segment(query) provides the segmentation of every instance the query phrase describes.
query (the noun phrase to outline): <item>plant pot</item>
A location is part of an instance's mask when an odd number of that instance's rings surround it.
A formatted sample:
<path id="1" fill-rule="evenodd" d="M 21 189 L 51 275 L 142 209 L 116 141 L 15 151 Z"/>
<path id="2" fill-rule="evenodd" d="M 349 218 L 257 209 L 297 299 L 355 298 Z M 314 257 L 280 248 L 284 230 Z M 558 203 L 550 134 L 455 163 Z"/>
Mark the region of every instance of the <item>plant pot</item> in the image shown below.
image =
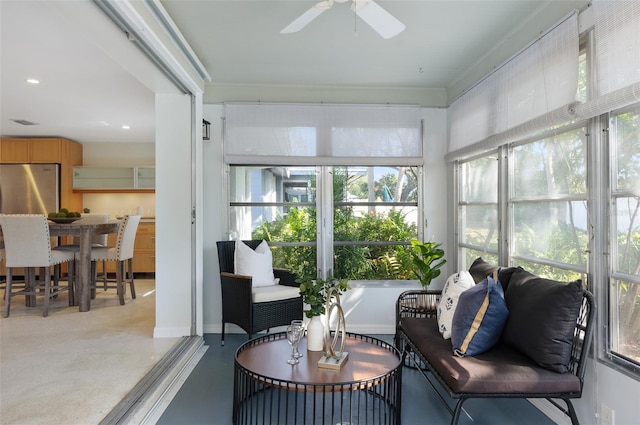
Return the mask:
<path id="1" fill-rule="evenodd" d="M 320 316 L 313 316 L 307 325 L 307 351 L 323 351 L 324 327 Z"/>

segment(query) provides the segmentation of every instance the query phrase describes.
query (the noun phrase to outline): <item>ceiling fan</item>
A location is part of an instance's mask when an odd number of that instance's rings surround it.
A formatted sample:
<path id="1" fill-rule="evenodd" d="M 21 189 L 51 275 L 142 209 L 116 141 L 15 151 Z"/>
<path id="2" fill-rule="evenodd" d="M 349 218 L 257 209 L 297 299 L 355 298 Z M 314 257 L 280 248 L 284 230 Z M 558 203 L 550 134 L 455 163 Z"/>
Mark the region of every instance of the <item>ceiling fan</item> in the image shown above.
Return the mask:
<path id="1" fill-rule="evenodd" d="M 386 39 L 394 37 L 405 29 L 405 25 L 380 6 L 374 0 L 352 0 L 351 10 L 362 19 L 376 31 L 381 36 Z M 300 31 L 321 14 L 332 7 L 334 3 L 344 3 L 350 0 L 325 0 L 317 3 L 312 7 L 284 28 L 280 33 L 292 33 Z"/>

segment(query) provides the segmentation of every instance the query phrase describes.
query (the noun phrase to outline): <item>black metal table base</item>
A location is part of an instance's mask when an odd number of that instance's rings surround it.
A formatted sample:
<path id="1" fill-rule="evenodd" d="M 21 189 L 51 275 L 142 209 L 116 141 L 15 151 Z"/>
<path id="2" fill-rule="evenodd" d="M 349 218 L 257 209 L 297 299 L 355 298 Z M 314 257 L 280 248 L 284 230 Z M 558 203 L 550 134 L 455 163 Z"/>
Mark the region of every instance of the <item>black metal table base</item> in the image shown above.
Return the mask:
<path id="1" fill-rule="evenodd" d="M 236 362 L 234 376 L 234 396 L 233 423 L 237 425 L 271 424 L 278 425 L 292 424 L 299 425 L 363 425 L 367 424 L 386 425 L 400 424 L 402 363 L 381 376 L 355 382 L 345 382 L 330 384 L 309 384 L 271 378 L 257 374 L 244 368 Z M 349 333 L 350 337 L 361 338 L 378 346 L 398 353 L 393 346 L 375 338 Z M 285 338 L 284 334 L 275 334 L 253 340 L 240 347 L 238 352 L 262 340 Z"/>

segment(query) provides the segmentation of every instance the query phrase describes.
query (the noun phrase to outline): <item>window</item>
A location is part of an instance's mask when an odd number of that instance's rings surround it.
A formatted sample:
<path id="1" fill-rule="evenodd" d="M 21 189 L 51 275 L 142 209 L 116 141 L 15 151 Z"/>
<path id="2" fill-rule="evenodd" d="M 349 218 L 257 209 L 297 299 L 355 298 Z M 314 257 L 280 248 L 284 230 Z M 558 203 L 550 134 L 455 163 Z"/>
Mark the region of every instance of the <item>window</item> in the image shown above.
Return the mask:
<path id="1" fill-rule="evenodd" d="M 455 161 L 454 176 L 458 179 L 455 199 L 458 227 L 456 238 L 458 268 L 466 267 L 478 256 L 501 265 L 521 266 L 538 275 L 563 281 L 581 279 L 595 295 L 600 317 L 608 321 L 596 326 L 596 349 L 600 361 L 636 379 L 640 379 L 640 107 L 638 94 L 638 30 L 639 2 L 594 1 L 594 29 L 584 34 L 579 44 L 575 98 L 569 100 L 568 114 L 543 115 L 524 126 L 507 125 L 508 130 L 498 134 L 499 127 L 485 139 L 474 143 L 474 134 L 467 133 L 468 121 L 478 119 L 468 109 L 458 116 L 454 113 L 456 104 L 465 105 L 476 99 L 495 95 L 498 99 L 509 94 L 504 88 L 471 91 L 453 103 L 450 113 L 450 148 L 446 160 Z M 507 122 L 510 111 L 491 105 L 496 111 L 496 122 Z M 554 79 L 564 74 L 550 68 L 545 77 Z M 544 103 L 545 95 L 536 93 L 534 98 Z M 485 181 L 494 188 L 477 188 Z M 487 119 L 478 121 L 482 126 L 492 122 Z M 556 90 L 550 84 L 547 96 Z M 506 102 L 509 108 L 518 104 Z"/>
<path id="2" fill-rule="evenodd" d="M 356 280 L 380 280 L 413 279 L 409 253 L 410 240 L 419 238 L 418 225 L 420 218 L 421 168 L 413 166 L 332 166 L 305 167 L 283 166 L 237 166 L 230 166 L 230 225 L 241 239 L 267 239 L 272 246 L 275 266 L 291 269 L 301 278 L 311 278 L 325 274 Z"/>
<path id="3" fill-rule="evenodd" d="M 499 188 L 498 179 L 499 160 L 497 151 L 485 156 L 459 163 L 459 186 L 458 225 L 460 238 L 459 245 L 459 258 L 462 263 L 459 268 L 467 269 L 476 258 L 480 256 L 490 263 L 499 264 L 498 242 L 499 232 L 498 209 L 498 192 Z"/>
<path id="4" fill-rule="evenodd" d="M 587 262 L 586 246 L 588 229 L 586 177 L 586 128 L 581 127 L 558 130 L 552 135 L 510 147 L 508 166 L 503 167 L 499 150 L 458 164 L 459 183 L 458 196 L 458 264 L 465 269 L 479 256 L 495 264 L 519 265 L 536 274 L 549 278 L 566 281 L 580 279 L 586 282 Z M 507 202 L 508 208 L 502 213 L 499 196 L 501 181 L 505 181 L 509 191 Z M 508 245 L 501 246 L 501 234 L 505 231 L 509 233 Z M 504 230 L 499 227 L 501 223 L 508 223 Z"/>
<path id="5" fill-rule="evenodd" d="M 299 274 L 304 270 L 317 270 L 316 256 L 316 167 L 235 166 L 231 166 L 229 174 L 230 218 L 230 226 L 232 237 L 243 239 L 262 239 L 281 242 L 276 246 L 272 247 L 274 266 L 287 268 Z"/>
<path id="6" fill-rule="evenodd" d="M 640 364 L 640 145 L 640 107 L 632 110 L 612 115 L 609 127 L 609 140 L 611 164 L 611 183 L 610 246 L 611 254 L 609 319 L 611 328 L 609 345 L 610 353 L 615 361 L 626 363 L 630 361 Z"/>
<path id="7" fill-rule="evenodd" d="M 510 260 L 512 265 L 520 265 L 535 274 L 554 279 L 568 281 L 580 278 L 586 283 L 587 260 L 586 256 L 587 228 L 586 153 L 586 128 L 579 128 L 513 147 L 511 154 L 509 187 L 510 191 Z"/>

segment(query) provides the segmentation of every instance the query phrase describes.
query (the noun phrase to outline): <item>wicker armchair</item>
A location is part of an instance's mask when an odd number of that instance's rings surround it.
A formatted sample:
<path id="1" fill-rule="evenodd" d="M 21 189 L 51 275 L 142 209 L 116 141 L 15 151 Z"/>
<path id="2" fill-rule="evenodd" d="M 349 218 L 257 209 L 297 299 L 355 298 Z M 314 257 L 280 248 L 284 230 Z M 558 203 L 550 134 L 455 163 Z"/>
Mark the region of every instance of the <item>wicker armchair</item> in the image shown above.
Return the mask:
<path id="1" fill-rule="evenodd" d="M 303 319 L 303 304 L 301 296 L 291 297 L 290 295 L 285 298 L 260 302 L 253 302 L 257 291 L 252 286 L 252 276 L 234 275 L 234 263 L 235 241 L 218 241 L 217 244 L 222 294 L 222 322 L 221 345 L 224 345 L 225 327 L 226 323 L 232 323 L 237 325 L 247 332 L 249 339 L 257 332 L 275 327 L 289 324 L 293 319 Z M 274 276 L 280 279 L 278 286 L 295 287 L 300 286 L 295 280 L 295 275 L 287 270 L 281 269 L 274 269 Z M 254 250 L 262 242 L 259 240 L 243 241 Z"/>

